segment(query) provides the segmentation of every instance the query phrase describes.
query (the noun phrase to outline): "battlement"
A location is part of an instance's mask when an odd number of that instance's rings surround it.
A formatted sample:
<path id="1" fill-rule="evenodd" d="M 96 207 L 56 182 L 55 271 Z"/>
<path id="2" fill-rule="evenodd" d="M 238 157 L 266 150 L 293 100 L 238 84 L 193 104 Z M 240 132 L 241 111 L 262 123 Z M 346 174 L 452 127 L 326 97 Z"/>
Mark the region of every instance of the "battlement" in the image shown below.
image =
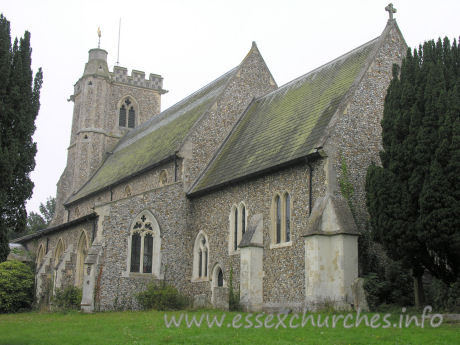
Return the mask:
<path id="1" fill-rule="evenodd" d="M 145 79 L 145 72 L 136 70 L 132 70 L 131 75 L 129 77 L 127 68 L 118 66 L 114 66 L 113 72 L 110 73 L 112 80 L 116 82 L 124 84 L 152 89 L 158 90 L 162 93 L 167 92 L 162 88 L 163 84 L 163 78 L 159 75 L 151 73 L 149 76 L 149 79 Z"/>

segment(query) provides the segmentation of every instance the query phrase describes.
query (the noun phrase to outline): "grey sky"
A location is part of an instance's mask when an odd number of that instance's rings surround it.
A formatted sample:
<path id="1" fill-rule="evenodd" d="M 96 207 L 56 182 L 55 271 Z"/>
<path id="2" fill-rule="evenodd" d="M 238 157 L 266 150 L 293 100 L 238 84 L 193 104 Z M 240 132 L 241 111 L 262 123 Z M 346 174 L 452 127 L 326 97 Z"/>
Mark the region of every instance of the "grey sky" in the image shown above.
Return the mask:
<path id="1" fill-rule="evenodd" d="M 121 34 L 120 65 L 128 68 L 129 72 L 133 69 L 160 74 L 164 77 L 164 86 L 169 92 L 162 96 L 162 111 L 240 63 L 250 49 L 252 40 L 256 43 L 279 86 L 380 35 L 386 24 L 388 14 L 384 9 L 389 1 L 328 1 L 297 1 L 293 0 L 263 1 L 238 0 L 226 1 L 172 1 L 36 1 L 6 0 L 0 9 L 11 23 L 12 37 L 21 36 L 26 29 L 32 33 L 33 63 L 34 70 L 41 66 L 44 71 L 44 82 L 41 94 L 41 109 L 36 123 L 37 129 L 34 138 L 38 145 L 36 170 L 30 175 L 35 183 L 34 195 L 28 203 L 28 211 L 36 211 L 40 202 L 56 193 L 56 184 L 66 164 L 73 104 L 66 101 L 72 93 L 74 84 L 82 74 L 88 50 L 97 46 L 97 27 L 102 27 L 101 47 L 109 52 L 108 62 L 111 71 L 117 57 L 118 23 L 122 17 Z M 404 1 L 393 2 L 397 11 L 395 17 L 408 45 L 414 47 L 428 39 L 447 36 L 452 39 L 460 34 L 459 26 L 460 1 Z"/>

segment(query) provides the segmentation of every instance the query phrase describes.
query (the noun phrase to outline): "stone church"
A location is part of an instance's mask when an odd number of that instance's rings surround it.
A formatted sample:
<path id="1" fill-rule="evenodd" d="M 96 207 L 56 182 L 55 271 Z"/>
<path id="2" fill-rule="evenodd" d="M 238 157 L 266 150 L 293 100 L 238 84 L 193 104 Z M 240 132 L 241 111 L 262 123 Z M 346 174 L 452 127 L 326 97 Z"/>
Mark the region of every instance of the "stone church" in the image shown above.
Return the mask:
<path id="1" fill-rule="evenodd" d="M 390 19 L 380 36 L 282 86 L 277 85 L 255 43 L 237 66 L 166 110 L 160 111 L 161 97 L 164 92 L 162 76 L 138 71 L 116 66 L 110 71 L 107 64 L 107 51 L 91 48 L 83 74 L 76 83 L 70 100 L 74 102 L 73 120 L 66 167 L 57 185 L 57 208 L 51 226 L 35 234 L 18 239 L 36 258 L 36 297 L 71 284 L 83 288 L 82 311 L 109 310 L 119 307 L 137 308 L 135 295 L 151 282 L 165 281 L 198 303 L 222 307 L 228 306 L 228 289 L 231 273 L 234 291 L 239 291 L 241 303 L 246 311 L 314 310 L 326 304 L 348 309 L 353 303 L 352 284 L 358 276 L 358 238 L 366 223 L 364 182 L 368 165 L 379 160 L 384 97 L 391 78 L 393 63 L 399 63 L 408 48 L 390 10 Z M 341 188 L 345 184 L 352 185 L 353 193 L 349 199 Z"/>

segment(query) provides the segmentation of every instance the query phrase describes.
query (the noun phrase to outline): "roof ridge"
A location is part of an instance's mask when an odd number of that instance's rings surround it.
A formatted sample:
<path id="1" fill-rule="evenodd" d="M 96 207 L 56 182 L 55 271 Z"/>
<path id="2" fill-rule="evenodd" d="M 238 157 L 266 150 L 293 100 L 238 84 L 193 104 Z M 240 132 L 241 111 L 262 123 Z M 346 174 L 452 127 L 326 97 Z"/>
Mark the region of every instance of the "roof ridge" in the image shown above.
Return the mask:
<path id="1" fill-rule="evenodd" d="M 264 95 L 257 98 L 256 101 L 262 100 L 264 98 L 281 91 L 285 88 L 296 82 L 301 80 L 331 64 L 332 64 L 350 55 L 358 50 L 363 48 L 379 40 L 381 36 L 379 36 L 351 50 L 346 53 L 341 55 L 330 61 L 292 80 L 287 82 L 276 89 Z"/>

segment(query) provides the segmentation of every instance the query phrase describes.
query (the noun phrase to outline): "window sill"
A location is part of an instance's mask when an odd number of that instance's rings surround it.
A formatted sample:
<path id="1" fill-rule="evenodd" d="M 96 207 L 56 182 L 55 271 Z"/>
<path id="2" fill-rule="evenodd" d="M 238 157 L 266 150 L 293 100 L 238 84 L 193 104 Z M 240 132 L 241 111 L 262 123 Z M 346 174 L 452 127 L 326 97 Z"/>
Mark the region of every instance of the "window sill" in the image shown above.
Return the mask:
<path id="1" fill-rule="evenodd" d="M 288 247 L 292 246 L 292 241 L 287 242 L 277 243 L 275 244 L 271 243 L 270 245 L 270 249 L 272 249 Z"/>
<path id="2" fill-rule="evenodd" d="M 192 278 L 191 282 L 193 283 L 204 282 L 209 282 L 209 278 L 207 277 L 203 277 L 205 278 Z"/>
<path id="3" fill-rule="evenodd" d="M 147 273 L 133 272 L 129 272 L 125 271 L 123 272 L 122 273 L 122 277 L 129 278 L 152 278 L 162 280 L 164 279 L 164 275 L 160 274 L 159 278 L 155 273 Z"/>

